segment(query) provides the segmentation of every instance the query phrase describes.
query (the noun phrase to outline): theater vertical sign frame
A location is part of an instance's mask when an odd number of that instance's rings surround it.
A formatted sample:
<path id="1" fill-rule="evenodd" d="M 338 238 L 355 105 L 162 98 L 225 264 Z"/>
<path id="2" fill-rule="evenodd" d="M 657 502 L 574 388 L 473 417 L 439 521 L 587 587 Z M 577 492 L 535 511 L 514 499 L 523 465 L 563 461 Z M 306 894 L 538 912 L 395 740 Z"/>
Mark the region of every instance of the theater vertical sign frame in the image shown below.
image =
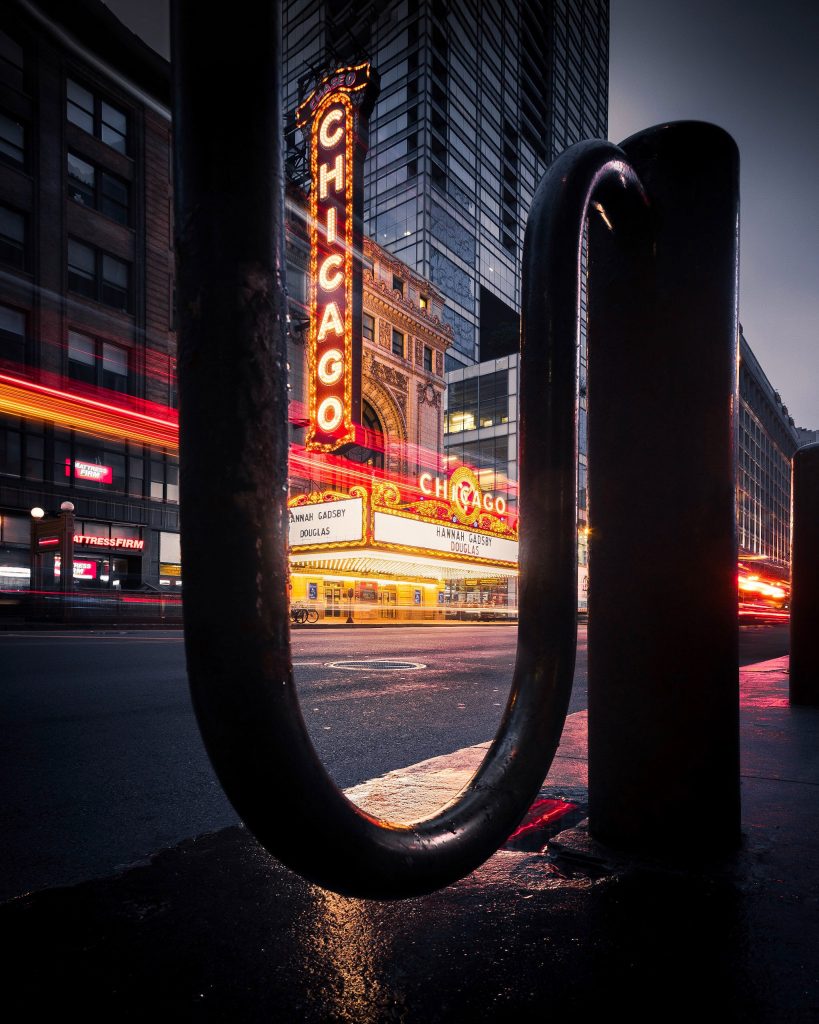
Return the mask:
<path id="1" fill-rule="evenodd" d="M 356 429 L 361 417 L 362 322 L 363 164 L 369 141 L 369 118 L 379 91 L 378 74 L 367 62 L 356 66 L 339 69 L 324 77 L 297 109 L 297 123 L 309 137 L 311 181 L 310 202 L 310 248 L 308 384 L 309 423 L 305 444 L 310 451 L 337 452 L 356 442 Z"/>

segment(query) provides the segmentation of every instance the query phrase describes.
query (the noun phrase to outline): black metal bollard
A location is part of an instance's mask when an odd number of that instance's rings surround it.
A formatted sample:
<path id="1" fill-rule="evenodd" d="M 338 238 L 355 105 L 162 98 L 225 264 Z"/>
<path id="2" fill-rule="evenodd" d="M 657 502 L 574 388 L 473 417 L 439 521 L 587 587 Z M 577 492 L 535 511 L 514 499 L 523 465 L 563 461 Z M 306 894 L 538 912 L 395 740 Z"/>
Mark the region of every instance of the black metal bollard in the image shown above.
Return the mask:
<path id="1" fill-rule="evenodd" d="M 734 417 L 736 408 L 738 220 L 738 153 L 732 138 L 714 125 L 684 122 L 650 129 L 621 144 L 649 196 L 649 246 L 626 254 L 619 226 L 591 214 L 589 241 L 589 441 L 590 519 L 589 670 L 589 776 L 590 828 L 596 837 L 616 847 L 647 854 L 674 854 L 707 844 L 710 851 L 734 847 L 740 835 Z"/>
<path id="2" fill-rule="evenodd" d="M 790 637 L 790 702 L 795 705 L 819 707 L 819 444 L 810 444 L 798 450 L 793 459 L 792 519 L 793 523 L 792 546 Z"/>

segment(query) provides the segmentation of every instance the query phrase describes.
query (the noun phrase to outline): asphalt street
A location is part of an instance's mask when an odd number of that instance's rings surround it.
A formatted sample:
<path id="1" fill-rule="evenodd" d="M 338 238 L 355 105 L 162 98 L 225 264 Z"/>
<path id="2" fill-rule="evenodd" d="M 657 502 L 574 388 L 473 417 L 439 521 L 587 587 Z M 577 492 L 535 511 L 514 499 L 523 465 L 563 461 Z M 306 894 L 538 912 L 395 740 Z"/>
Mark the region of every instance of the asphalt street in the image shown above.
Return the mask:
<path id="1" fill-rule="evenodd" d="M 29 891 L 106 876 L 177 843 L 237 823 L 237 817 L 221 791 L 204 752 L 191 709 L 185 678 L 183 644 L 179 632 L 102 632 L 0 633 L 0 770 L 4 779 L 0 809 L 4 837 L 0 900 Z M 304 715 L 319 753 L 337 783 L 346 788 L 394 769 L 490 739 L 500 718 L 511 676 L 517 630 L 508 624 L 442 628 L 304 629 L 293 632 L 294 663 Z M 744 627 L 741 646 L 743 664 L 787 653 L 787 627 Z M 417 666 L 396 671 L 331 667 L 349 659 L 403 659 Z M 586 647 L 582 627 L 571 712 L 585 708 Z"/>

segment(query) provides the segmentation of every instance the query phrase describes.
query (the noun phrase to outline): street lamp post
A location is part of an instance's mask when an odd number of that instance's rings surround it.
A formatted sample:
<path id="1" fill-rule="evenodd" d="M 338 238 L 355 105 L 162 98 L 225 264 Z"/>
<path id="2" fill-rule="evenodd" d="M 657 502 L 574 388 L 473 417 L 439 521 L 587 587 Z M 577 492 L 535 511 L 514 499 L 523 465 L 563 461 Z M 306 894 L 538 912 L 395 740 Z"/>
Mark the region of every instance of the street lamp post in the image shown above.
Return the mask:
<path id="1" fill-rule="evenodd" d="M 60 557 L 59 593 L 61 598 L 60 618 L 68 618 L 70 613 L 69 599 L 73 590 L 74 543 L 75 518 L 73 502 L 63 501 L 58 512 L 47 513 L 44 509 L 37 507 L 31 509 L 30 570 L 30 590 L 33 596 L 35 608 L 39 606 L 41 597 L 46 589 L 44 575 L 45 559 L 49 558 L 49 565 L 53 568 L 55 555 Z"/>

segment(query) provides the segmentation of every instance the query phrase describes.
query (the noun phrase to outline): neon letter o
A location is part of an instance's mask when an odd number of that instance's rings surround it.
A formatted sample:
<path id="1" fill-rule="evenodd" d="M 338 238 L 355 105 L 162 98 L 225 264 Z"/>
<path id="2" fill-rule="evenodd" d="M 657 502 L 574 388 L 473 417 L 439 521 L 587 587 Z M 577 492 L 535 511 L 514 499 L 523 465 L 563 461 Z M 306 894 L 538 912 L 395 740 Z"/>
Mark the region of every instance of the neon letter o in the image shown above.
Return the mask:
<path id="1" fill-rule="evenodd" d="M 319 404 L 317 415 L 318 425 L 320 429 L 326 432 L 331 432 L 337 429 L 341 423 L 343 416 L 343 407 L 341 401 L 336 397 L 327 397 Z"/>

